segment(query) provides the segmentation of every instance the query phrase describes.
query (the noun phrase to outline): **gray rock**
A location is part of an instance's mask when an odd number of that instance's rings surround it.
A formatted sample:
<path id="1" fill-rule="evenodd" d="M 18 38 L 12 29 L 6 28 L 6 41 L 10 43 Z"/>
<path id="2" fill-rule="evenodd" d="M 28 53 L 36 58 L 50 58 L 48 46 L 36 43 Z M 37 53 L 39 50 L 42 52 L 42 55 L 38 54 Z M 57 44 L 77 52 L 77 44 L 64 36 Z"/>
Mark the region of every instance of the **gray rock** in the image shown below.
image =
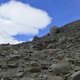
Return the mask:
<path id="1" fill-rule="evenodd" d="M 80 71 L 73 73 L 69 78 L 68 76 L 68 80 L 80 80 Z"/>
<path id="2" fill-rule="evenodd" d="M 60 38 L 59 39 L 59 44 L 62 44 L 66 42 L 67 41 L 66 37 L 62 37 Z"/>
<path id="3" fill-rule="evenodd" d="M 5 78 L 1 78 L 1 80 L 12 80 L 12 78 L 8 77 L 3 77 Z"/>
<path id="4" fill-rule="evenodd" d="M 39 40 L 40 38 L 36 36 L 33 38 L 33 41 Z"/>
<path id="5" fill-rule="evenodd" d="M 29 72 L 32 73 L 36 73 L 41 72 L 41 69 L 38 67 L 31 67 L 33 68 L 29 69 Z"/>
<path id="6" fill-rule="evenodd" d="M 7 69 L 8 67 L 8 66 L 6 62 L 2 62 L 0 65 L 2 69 Z"/>
<path id="7" fill-rule="evenodd" d="M 26 61 L 30 59 L 27 55 L 26 57 L 25 55 L 24 60 L 26 60 Z"/>
<path id="8" fill-rule="evenodd" d="M 35 67 L 39 66 L 37 62 L 36 61 L 32 61 L 30 62 L 31 66 Z"/>
<path id="9" fill-rule="evenodd" d="M 64 58 L 65 54 L 58 54 L 56 58 L 58 60 L 62 60 Z"/>
<path id="10" fill-rule="evenodd" d="M 5 55 L 4 51 L 3 53 L 0 53 L 1 56 L 5 56 Z"/>
<path id="11" fill-rule="evenodd" d="M 70 64 L 66 63 L 58 63 L 56 64 L 52 64 L 49 68 L 49 72 L 50 70 L 52 74 L 65 74 L 70 72 L 71 68 Z"/>
<path id="12" fill-rule="evenodd" d="M 48 69 L 48 64 L 47 64 L 41 63 L 43 64 L 40 64 L 41 69 L 46 70 L 44 69 Z"/>
<path id="13" fill-rule="evenodd" d="M 25 77 L 21 78 L 21 80 L 35 80 L 35 79 L 28 77 Z"/>
<path id="14" fill-rule="evenodd" d="M 9 68 L 16 68 L 20 65 L 16 62 L 9 62 L 8 65 Z"/>
<path id="15" fill-rule="evenodd" d="M 80 71 L 80 66 L 75 66 L 74 72 L 75 70 L 75 72 Z"/>
<path id="16" fill-rule="evenodd" d="M 59 28 L 56 26 L 54 26 L 50 28 L 50 34 L 53 34 L 59 32 Z"/>
<path id="17" fill-rule="evenodd" d="M 62 77 L 58 76 L 50 76 L 46 79 L 49 80 L 64 80 Z"/>
<path id="18" fill-rule="evenodd" d="M 15 58 L 19 59 L 21 56 L 21 55 L 10 54 L 12 55 L 8 56 L 12 59 L 16 59 Z"/>
<path id="19" fill-rule="evenodd" d="M 18 77 L 22 77 L 24 74 L 24 72 L 19 72 L 15 75 Z"/>
<path id="20" fill-rule="evenodd" d="M 0 77 L 1 76 L 4 78 L 9 78 L 16 77 L 16 72 L 17 74 L 16 70 L 12 69 L 8 69 L 10 70 L 4 70 L 0 73 Z"/>

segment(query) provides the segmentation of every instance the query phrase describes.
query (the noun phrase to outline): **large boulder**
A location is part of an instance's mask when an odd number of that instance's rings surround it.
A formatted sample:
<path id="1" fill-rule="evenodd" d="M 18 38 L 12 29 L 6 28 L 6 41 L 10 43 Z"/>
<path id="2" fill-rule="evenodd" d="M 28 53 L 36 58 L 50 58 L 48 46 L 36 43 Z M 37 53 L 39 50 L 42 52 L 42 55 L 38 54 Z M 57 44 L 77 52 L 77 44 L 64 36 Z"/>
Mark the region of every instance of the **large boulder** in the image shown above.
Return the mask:
<path id="1" fill-rule="evenodd" d="M 49 67 L 49 71 L 53 74 L 57 75 L 62 74 L 66 74 L 70 72 L 71 68 L 70 64 L 66 63 L 56 63 L 58 64 L 53 64 Z"/>

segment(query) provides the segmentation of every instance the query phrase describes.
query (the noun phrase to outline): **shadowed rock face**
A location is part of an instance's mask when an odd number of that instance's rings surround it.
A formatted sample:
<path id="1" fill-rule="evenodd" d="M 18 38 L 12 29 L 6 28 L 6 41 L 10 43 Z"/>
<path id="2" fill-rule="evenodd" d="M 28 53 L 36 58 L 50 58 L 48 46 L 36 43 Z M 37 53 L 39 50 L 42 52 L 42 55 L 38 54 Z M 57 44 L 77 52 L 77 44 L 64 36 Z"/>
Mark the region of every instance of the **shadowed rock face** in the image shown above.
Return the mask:
<path id="1" fill-rule="evenodd" d="M 65 25 L 60 28 L 59 28 L 55 26 L 51 27 L 50 32 L 44 36 L 40 38 L 36 36 L 34 37 L 33 41 L 29 42 L 27 42 L 15 45 L 5 44 L 1 44 L 0 47 L 0 80 L 80 80 L 80 20 L 78 20 L 71 23 Z"/>

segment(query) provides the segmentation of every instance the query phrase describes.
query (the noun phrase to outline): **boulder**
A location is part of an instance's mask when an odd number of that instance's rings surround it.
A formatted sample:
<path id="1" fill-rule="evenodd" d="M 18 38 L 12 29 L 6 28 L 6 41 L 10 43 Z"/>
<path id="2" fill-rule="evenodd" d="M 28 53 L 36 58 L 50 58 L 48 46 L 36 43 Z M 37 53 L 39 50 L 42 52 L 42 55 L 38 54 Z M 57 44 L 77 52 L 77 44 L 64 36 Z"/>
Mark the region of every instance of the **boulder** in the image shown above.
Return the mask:
<path id="1" fill-rule="evenodd" d="M 70 72 L 71 68 L 70 64 L 66 63 L 56 63 L 58 64 L 53 64 L 49 67 L 49 71 L 53 74 L 59 75 L 60 74 L 66 74 Z"/>

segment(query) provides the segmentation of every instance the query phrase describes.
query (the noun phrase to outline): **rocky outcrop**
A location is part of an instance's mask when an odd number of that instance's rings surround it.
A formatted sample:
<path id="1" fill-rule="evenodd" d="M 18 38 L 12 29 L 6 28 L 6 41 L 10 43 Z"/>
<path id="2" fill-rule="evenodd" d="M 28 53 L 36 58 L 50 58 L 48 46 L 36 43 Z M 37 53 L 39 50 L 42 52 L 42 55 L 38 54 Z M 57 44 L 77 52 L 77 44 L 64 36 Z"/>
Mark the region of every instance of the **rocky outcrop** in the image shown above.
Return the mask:
<path id="1" fill-rule="evenodd" d="M 60 30 L 59 29 L 57 26 L 52 26 L 50 29 L 50 34 L 54 34 L 59 33 Z"/>

